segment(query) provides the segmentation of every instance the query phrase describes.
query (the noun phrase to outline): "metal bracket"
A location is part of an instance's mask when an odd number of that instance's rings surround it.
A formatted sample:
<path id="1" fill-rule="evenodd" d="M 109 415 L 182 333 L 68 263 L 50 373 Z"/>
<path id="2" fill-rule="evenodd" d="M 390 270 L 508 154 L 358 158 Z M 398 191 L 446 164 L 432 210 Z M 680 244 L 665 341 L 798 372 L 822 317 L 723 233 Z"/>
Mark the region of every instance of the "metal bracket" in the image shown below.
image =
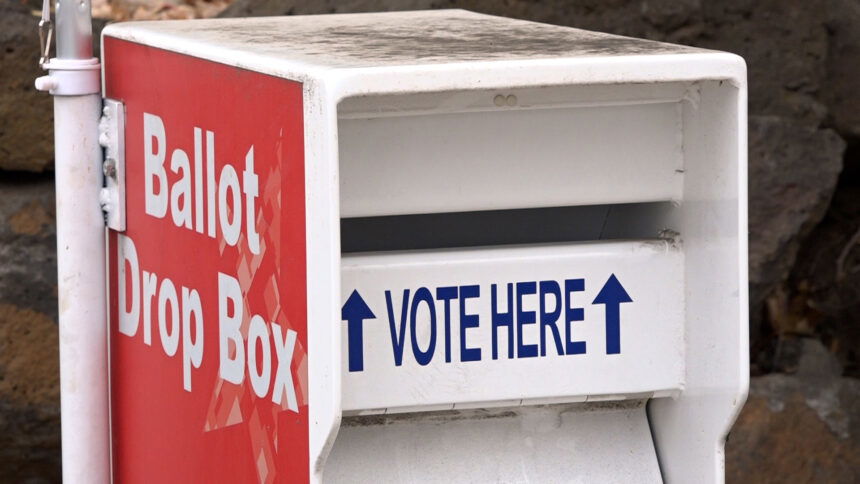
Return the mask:
<path id="1" fill-rule="evenodd" d="M 124 137 L 125 119 L 125 111 L 122 102 L 105 98 L 102 116 L 99 125 L 99 142 L 105 149 L 105 156 L 103 164 L 103 170 L 105 177 L 105 182 L 100 194 L 101 207 L 105 214 L 106 225 L 111 229 L 122 232 L 126 230 L 125 163 L 125 141 Z"/>

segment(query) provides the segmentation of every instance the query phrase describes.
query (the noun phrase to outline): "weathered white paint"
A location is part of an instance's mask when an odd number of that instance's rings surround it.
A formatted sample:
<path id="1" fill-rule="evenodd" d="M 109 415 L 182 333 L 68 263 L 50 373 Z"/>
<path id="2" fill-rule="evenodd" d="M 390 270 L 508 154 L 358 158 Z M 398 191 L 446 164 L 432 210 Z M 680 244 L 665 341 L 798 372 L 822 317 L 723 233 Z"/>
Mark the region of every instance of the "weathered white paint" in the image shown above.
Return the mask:
<path id="1" fill-rule="evenodd" d="M 643 399 L 622 402 L 588 403 L 487 409 L 387 416 L 345 418 L 324 474 L 326 482 L 347 483 L 381 482 L 390 483 L 482 483 L 486 482 L 553 483 L 662 483 Z"/>
<path id="2" fill-rule="evenodd" d="M 105 227 L 98 196 L 102 183 L 101 150 L 98 141 L 98 122 L 101 111 L 101 98 L 99 94 L 54 97 L 57 247 L 60 361 L 61 424 L 63 458 L 63 482 L 75 483 L 110 483 L 109 416 L 108 393 L 106 296 L 105 273 Z"/>

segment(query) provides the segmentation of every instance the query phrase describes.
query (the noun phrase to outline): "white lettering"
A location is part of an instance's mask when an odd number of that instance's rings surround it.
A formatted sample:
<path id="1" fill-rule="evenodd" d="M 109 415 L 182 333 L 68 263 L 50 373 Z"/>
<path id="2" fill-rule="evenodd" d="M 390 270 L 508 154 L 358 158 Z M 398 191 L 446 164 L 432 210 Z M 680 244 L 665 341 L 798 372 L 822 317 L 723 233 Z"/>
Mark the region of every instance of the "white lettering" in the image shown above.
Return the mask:
<path id="1" fill-rule="evenodd" d="M 139 287 L 138 276 L 139 266 L 136 248 L 132 240 L 122 234 L 118 234 L 118 280 L 119 326 L 119 330 L 123 335 L 134 336 L 137 331 L 139 323 Z M 130 309 L 127 301 L 128 291 L 126 285 L 128 277 L 131 281 L 131 302 Z M 126 268 L 128 262 L 128 273 Z"/>
<path id="2" fill-rule="evenodd" d="M 207 234 L 214 239 L 216 233 L 215 228 L 215 209 L 216 211 L 215 202 L 216 193 L 215 174 L 215 156 L 214 133 L 207 130 L 206 135 L 206 159 L 207 193 L 208 217 Z"/>
<path id="3" fill-rule="evenodd" d="M 267 395 L 269 388 L 271 373 L 271 350 L 268 329 L 266 323 L 262 317 L 258 315 L 254 315 L 251 319 L 249 328 L 248 339 L 247 365 L 252 387 L 256 395 L 261 398 Z M 262 368 L 258 368 L 257 361 L 257 351 L 258 341 L 262 351 Z"/>
<path id="4" fill-rule="evenodd" d="M 203 213 L 203 189 L 202 146 L 202 130 L 196 126 L 194 129 L 194 185 L 195 207 L 194 211 L 195 215 L 195 230 L 201 234 L 204 232 Z"/>
<path id="5" fill-rule="evenodd" d="M 158 281 L 157 275 L 143 270 L 143 324 L 144 328 L 143 335 L 144 343 L 151 346 L 151 337 L 152 319 L 151 312 L 152 300 L 156 293 Z"/>
<path id="6" fill-rule="evenodd" d="M 241 297 L 241 289 L 237 280 L 231 276 L 218 272 L 218 304 L 219 326 L 219 345 L 220 353 L 219 374 L 222 379 L 235 384 L 241 384 L 244 378 L 245 355 L 242 336 L 240 330 L 243 312 L 243 303 Z M 235 350 L 233 357 L 229 356 L 231 344 Z M 232 314 L 228 314 L 229 304 L 232 304 Z"/>
<path id="7" fill-rule="evenodd" d="M 166 137 L 164 125 L 160 117 L 144 112 L 143 117 L 144 130 L 145 208 L 146 213 L 158 218 L 164 217 L 167 210 L 167 182 L 164 164 L 166 153 Z M 158 178 L 158 194 L 154 190 L 154 177 Z M 157 153 L 154 149 L 153 142 L 157 143 Z"/>
<path id="8" fill-rule="evenodd" d="M 181 178 L 175 183 L 171 187 L 170 205 L 173 222 L 178 227 L 192 228 L 191 178 L 190 167 L 190 163 L 188 157 L 184 151 L 178 149 L 173 152 L 171 159 L 171 170 L 175 173 L 181 172 Z"/>
<path id="9" fill-rule="evenodd" d="M 197 291 L 182 287 L 182 313 L 183 359 L 183 386 L 186 391 L 191 391 L 191 367 L 199 368 L 202 362 L 204 344 L 202 307 L 199 295 Z M 191 322 L 192 315 L 195 322 L 194 333 L 195 337 L 193 342 L 191 336 Z"/>
<path id="10" fill-rule="evenodd" d="M 163 277 L 160 283 L 157 275 L 141 269 L 137 251 L 131 238 L 118 233 L 117 244 L 117 278 L 119 312 L 118 331 L 132 338 L 136 336 L 140 322 L 139 317 L 141 301 L 143 305 L 143 340 L 146 346 L 151 346 L 153 304 L 156 304 L 158 331 L 164 353 L 170 357 L 176 356 L 181 343 L 182 349 L 182 364 L 183 388 L 190 392 L 192 388 L 191 376 L 193 368 L 201 368 L 204 355 L 204 332 L 203 309 L 200 293 L 196 290 L 181 286 L 181 300 L 178 295 L 177 287 L 168 277 Z M 233 314 L 226 317 L 228 324 L 222 324 L 222 336 L 226 327 L 228 338 L 234 341 L 237 352 L 235 360 L 238 372 L 234 371 L 231 377 L 241 383 L 245 369 L 244 344 L 240 331 L 243 309 L 240 288 L 237 279 L 219 274 L 219 292 L 227 295 L 219 300 L 221 313 L 226 315 L 228 302 L 232 302 Z M 269 366 L 270 354 L 264 354 L 264 363 Z M 266 368 L 256 374 L 269 375 Z M 265 344 L 268 345 L 268 332 L 265 333 Z"/>
<path id="11" fill-rule="evenodd" d="M 255 171 L 255 150 L 253 144 L 246 152 L 244 169 L 240 180 L 237 166 L 225 162 L 216 174 L 215 132 L 205 130 L 205 142 L 202 128 L 193 126 L 193 163 L 189 158 L 188 151 L 180 148 L 168 149 L 164 122 L 161 117 L 144 112 L 145 184 L 145 213 L 158 218 L 165 218 L 169 206 L 174 225 L 216 238 L 218 234 L 218 225 L 225 242 L 235 247 L 241 238 L 244 227 L 248 250 L 253 254 L 259 254 L 261 250 L 260 234 L 257 224 L 261 220 L 257 211 L 260 193 L 260 180 Z M 170 155 L 170 178 L 166 170 L 165 160 Z"/>
<path id="12" fill-rule="evenodd" d="M 220 224 L 225 241 L 231 246 L 235 246 L 239 239 L 241 228 L 242 216 L 240 190 L 238 177 L 236 172 L 232 165 L 225 165 L 222 169 L 218 189 L 218 204 Z M 230 196 L 232 203 L 232 207 L 228 207 L 227 196 L 228 189 L 230 192 Z"/>
<path id="13" fill-rule="evenodd" d="M 291 366 L 297 334 L 294 330 L 288 329 L 286 335 L 286 340 L 282 336 L 282 328 L 276 323 L 272 323 L 272 334 L 274 341 L 278 365 L 273 387 L 272 401 L 276 404 L 281 404 L 283 394 L 286 392 L 287 398 L 287 406 L 291 411 L 298 412 L 298 408 L 294 384 L 292 379 Z"/>
<path id="14" fill-rule="evenodd" d="M 170 279 L 165 277 L 160 285 L 158 297 L 158 319 L 159 333 L 163 349 L 168 356 L 174 356 L 178 350 L 180 328 L 178 299 L 175 287 Z M 166 309 L 169 302 L 171 330 L 169 333 L 167 327 Z"/>
<path id="15" fill-rule="evenodd" d="M 258 195 L 258 178 L 254 171 L 254 150 L 252 146 L 246 154 L 245 163 L 245 169 L 243 173 L 243 190 L 245 194 L 246 218 L 246 235 L 249 249 L 254 254 L 260 254 L 259 234 L 257 232 L 255 222 L 255 200 Z"/>

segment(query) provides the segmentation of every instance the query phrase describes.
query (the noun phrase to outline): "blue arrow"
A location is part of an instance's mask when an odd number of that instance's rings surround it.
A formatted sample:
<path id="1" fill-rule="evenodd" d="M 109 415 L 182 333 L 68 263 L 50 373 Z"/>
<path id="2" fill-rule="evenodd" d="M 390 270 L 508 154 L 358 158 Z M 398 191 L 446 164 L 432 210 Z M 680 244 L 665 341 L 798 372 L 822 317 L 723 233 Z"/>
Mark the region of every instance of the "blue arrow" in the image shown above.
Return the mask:
<path id="1" fill-rule="evenodd" d="M 350 372 L 363 371 L 363 320 L 377 318 L 358 292 L 354 290 L 345 303 L 342 308 L 342 320 L 347 321 L 348 341 L 348 366 Z"/>
<path id="2" fill-rule="evenodd" d="M 613 273 L 612 274 L 594 300 L 592 304 L 605 304 L 606 332 L 606 354 L 620 354 L 620 303 L 634 302 Z"/>

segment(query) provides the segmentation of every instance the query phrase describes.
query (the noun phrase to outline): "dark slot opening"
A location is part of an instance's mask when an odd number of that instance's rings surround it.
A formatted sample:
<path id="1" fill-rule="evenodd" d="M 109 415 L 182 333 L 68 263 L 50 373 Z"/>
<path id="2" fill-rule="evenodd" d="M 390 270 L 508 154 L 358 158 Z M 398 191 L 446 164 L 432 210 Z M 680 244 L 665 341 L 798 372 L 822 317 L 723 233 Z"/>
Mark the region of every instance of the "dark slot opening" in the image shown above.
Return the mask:
<path id="1" fill-rule="evenodd" d="M 678 207 L 670 201 L 641 203 L 465 212 L 349 218 L 341 219 L 341 245 L 343 253 L 443 248 L 569 242 L 579 241 L 658 238 L 673 228 Z"/>

